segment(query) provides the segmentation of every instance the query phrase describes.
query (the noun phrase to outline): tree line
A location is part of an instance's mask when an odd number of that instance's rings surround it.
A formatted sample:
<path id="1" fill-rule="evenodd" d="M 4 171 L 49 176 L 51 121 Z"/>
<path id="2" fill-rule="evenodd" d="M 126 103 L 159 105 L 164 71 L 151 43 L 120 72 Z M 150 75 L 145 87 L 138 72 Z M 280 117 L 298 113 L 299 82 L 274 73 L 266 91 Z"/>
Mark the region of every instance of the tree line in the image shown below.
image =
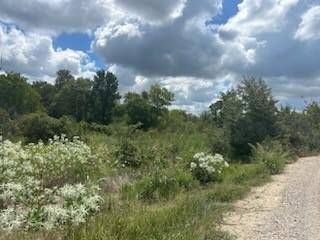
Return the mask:
<path id="1" fill-rule="evenodd" d="M 75 78 L 69 70 L 61 70 L 57 72 L 57 76 L 54 85 L 44 81 L 29 83 L 26 78 L 17 73 L 8 73 L 0 76 L 0 108 L 10 116 L 14 118 L 20 115 L 36 112 L 43 112 L 54 118 L 60 118 L 63 116 L 69 116 L 78 122 L 83 121 L 101 124 L 108 124 L 112 122 L 114 118 L 121 117 L 126 113 L 128 116 L 128 123 L 133 124 L 142 123 L 145 128 L 153 126 L 166 108 L 165 107 L 170 105 L 174 98 L 173 94 L 166 89 L 157 84 L 151 86 L 150 90 L 146 91 L 141 94 L 130 92 L 124 95 L 124 104 L 119 103 L 121 98 L 118 88 L 118 79 L 113 73 L 102 70 L 97 72 L 92 80 L 85 78 Z"/>
<path id="2" fill-rule="evenodd" d="M 213 152 L 221 153 L 232 158 L 239 158 L 250 155 L 253 145 L 272 139 L 281 142 L 282 145 L 301 153 L 305 152 L 316 151 L 320 149 L 320 107 L 318 102 L 312 102 L 306 105 L 305 109 L 298 111 L 288 106 L 280 106 L 272 94 L 272 90 L 262 78 L 245 77 L 238 86 L 220 94 L 219 98 L 200 116 L 195 116 L 182 111 L 168 109 L 174 100 L 174 94 L 158 84 L 153 85 L 148 90 L 141 93 L 130 92 L 121 96 L 118 87 L 119 83 L 117 77 L 113 74 L 104 70 L 98 71 L 92 79 L 82 78 L 76 78 L 67 70 L 59 70 L 54 84 L 41 81 L 31 83 L 19 73 L 8 73 L 0 75 L 0 135 L 8 136 L 21 134 L 29 137 L 30 141 L 35 141 L 60 132 L 66 132 L 78 123 L 84 123 L 91 126 L 107 126 L 114 123 L 122 122 L 129 126 L 134 125 L 139 129 L 146 130 L 153 128 L 159 130 L 170 129 L 170 131 L 179 131 L 182 125 L 189 123 L 188 127 L 195 127 L 200 130 L 208 132 L 208 141 L 211 141 Z"/>

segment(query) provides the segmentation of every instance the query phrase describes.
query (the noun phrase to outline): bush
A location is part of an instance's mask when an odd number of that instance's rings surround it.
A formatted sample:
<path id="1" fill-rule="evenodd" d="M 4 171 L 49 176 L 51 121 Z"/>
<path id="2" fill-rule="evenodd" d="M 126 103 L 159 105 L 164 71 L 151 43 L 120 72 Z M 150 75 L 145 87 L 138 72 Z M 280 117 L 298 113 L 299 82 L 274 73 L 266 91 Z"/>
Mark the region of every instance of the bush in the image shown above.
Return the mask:
<path id="1" fill-rule="evenodd" d="M 284 150 L 281 144 L 277 142 L 266 142 L 263 144 L 256 144 L 258 145 L 252 147 L 252 161 L 262 163 L 265 165 L 268 170 L 272 175 L 281 173 L 284 170 L 286 161 L 290 158 L 290 153 Z"/>
<path id="2" fill-rule="evenodd" d="M 227 133 L 222 129 L 215 129 L 215 130 L 210 132 L 213 132 L 208 136 L 211 152 L 212 152 L 224 155 L 229 155 L 231 150 L 230 149 L 230 143 L 228 142 Z"/>
<path id="3" fill-rule="evenodd" d="M 116 152 L 117 162 L 116 162 L 118 166 L 125 167 L 139 167 L 141 163 L 138 152 L 138 148 L 131 142 L 127 139 L 123 139 L 121 142 L 119 147 L 117 151 Z"/>
<path id="4" fill-rule="evenodd" d="M 74 122 L 70 119 L 66 117 L 60 119 L 50 118 L 47 114 L 43 113 L 33 113 L 31 114 L 25 115 L 18 119 L 18 126 L 23 136 L 26 138 L 27 142 L 33 142 L 35 143 L 41 140 L 45 143 L 49 138 L 53 138 L 56 135 L 60 135 L 65 134 L 71 138 L 75 135 Z"/>
<path id="5" fill-rule="evenodd" d="M 215 154 L 214 156 L 202 152 L 194 155 L 193 160 L 190 165 L 191 172 L 193 173 L 194 177 L 198 180 L 203 184 L 205 184 L 209 182 L 213 182 L 222 180 L 222 173 L 224 169 L 229 167 L 228 163 L 224 160 L 223 156 L 219 154 Z"/>
<path id="6" fill-rule="evenodd" d="M 8 112 L 4 109 L 0 108 L 0 135 L 2 135 L 4 137 L 10 137 L 12 136 L 14 132 L 17 132 L 17 130 L 13 120 L 11 118 Z"/>

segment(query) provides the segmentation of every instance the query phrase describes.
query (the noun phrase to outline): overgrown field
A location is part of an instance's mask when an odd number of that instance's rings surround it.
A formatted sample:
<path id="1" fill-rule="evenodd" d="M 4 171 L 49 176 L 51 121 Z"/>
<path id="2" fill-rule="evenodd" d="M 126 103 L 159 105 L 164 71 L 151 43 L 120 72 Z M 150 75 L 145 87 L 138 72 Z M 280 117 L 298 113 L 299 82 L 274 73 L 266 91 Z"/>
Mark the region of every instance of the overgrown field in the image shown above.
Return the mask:
<path id="1" fill-rule="evenodd" d="M 206 131 L 201 131 L 199 127 L 188 128 L 184 131 L 152 131 L 146 132 L 115 124 L 112 128 L 118 128 L 117 134 L 109 134 L 93 132 L 88 133 L 82 138 L 85 143 L 76 139 L 72 141 L 64 138 L 56 138 L 47 144 L 31 144 L 23 146 L 2 140 L 0 149 L 2 174 L 0 196 L 2 207 L 1 219 L 2 239 L 154 239 L 229 239 L 227 234 L 220 232 L 218 228 L 223 212 L 231 209 L 233 201 L 244 197 L 252 187 L 267 182 L 275 166 L 272 161 L 281 161 L 284 165 L 285 157 L 279 159 L 279 153 L 273 155 L 266 147 L 258 146 L 250 164 L 233 163 L 219 155 L 210 155 L 210 143 Z M 265 165 L 260 158 L 266 161 Z"/>
<path id="2" fill-rule="evenodd" d="M 167 89 L 159 85 L 151 86 L 149 90 L 138 93 L 127 93 L 120 102 L 117 78 L 110 72 L 98 71 L 93 80 L 72 77 L 70 71 L 60 70 L 54 85 L 43 82 L 30 83 L 19 74 L 11 73 L 0 75 L 0 154 L 0 239 L 7 240 L 58 240 L 168 240 L 172 239 L 195 240 L 215 239 L 226 240 L 232 238 L 219 230 L 223 212 L 231 210 L 233 201 L 245 197 L 252 187 L 267 182 L 272 174 L 280 174 L 287 164 L 295 160 L 297 156 L 320 151 L 320 105 L 315 102 L 309 103 L 303 111 L 296 111 L 288 107 L 279 107 L 266 83 L 262 79 L 245 78 L 239 86 L 224 93 L 200 116 L 168 108 L 174 100 L 174 95 Z"/>

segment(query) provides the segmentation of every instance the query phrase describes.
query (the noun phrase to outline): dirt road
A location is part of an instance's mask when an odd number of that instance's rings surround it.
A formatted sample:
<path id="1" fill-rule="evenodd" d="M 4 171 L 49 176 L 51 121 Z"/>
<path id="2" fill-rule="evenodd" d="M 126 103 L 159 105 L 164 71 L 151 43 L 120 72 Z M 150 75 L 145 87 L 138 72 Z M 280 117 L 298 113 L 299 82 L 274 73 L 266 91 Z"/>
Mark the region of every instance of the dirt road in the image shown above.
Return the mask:
<path id="1" fill-rule="evenodd" d="M 274 177 L 272 182 L 264 186 L 253 189 L 251 194 L 245 199 L 240 201 L 235 204 L 235 211 L 227 214 L 224 219 L 225 224 L 222 228 L 222 230 L 230 232 L 240 240 L 320 240 L 320 157 L 309 157 L 300 159 L 296 163 L 287 166 L 285 173 Z"/>

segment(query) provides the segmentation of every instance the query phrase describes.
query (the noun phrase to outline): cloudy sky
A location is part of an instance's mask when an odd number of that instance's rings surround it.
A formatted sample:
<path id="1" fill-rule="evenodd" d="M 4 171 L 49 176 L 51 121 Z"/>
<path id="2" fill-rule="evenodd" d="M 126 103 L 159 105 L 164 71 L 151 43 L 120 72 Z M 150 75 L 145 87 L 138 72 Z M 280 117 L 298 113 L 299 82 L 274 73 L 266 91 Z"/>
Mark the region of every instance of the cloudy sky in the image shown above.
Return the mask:
<path id="1" fill-rule="evenodd" d="M 243 75 L 262 76 L 274 90 L 274 95 L 284 104 L 289 104 L 301 109 L 303 105 L 303 99 L 316 100 L 320 94 L 320 0 L 314 0 L 94 0 L 0 0 L 0 52 L 3 60 L 2 67 L 7 71 L 18 71 L 32 79 L 53 81 L 56 70 L 63 68 L 69 69 L 77 76 L 91 76 L 97 69 L 105 68 L 115 73 L 119 77 L 121 91 L 139 91 L 155 83 L 159 83 L 173 91 L 176 96 L 175 106 L 195 113 L 203 110 L 216 98 L 218 93 L 236 84 Z"/>

